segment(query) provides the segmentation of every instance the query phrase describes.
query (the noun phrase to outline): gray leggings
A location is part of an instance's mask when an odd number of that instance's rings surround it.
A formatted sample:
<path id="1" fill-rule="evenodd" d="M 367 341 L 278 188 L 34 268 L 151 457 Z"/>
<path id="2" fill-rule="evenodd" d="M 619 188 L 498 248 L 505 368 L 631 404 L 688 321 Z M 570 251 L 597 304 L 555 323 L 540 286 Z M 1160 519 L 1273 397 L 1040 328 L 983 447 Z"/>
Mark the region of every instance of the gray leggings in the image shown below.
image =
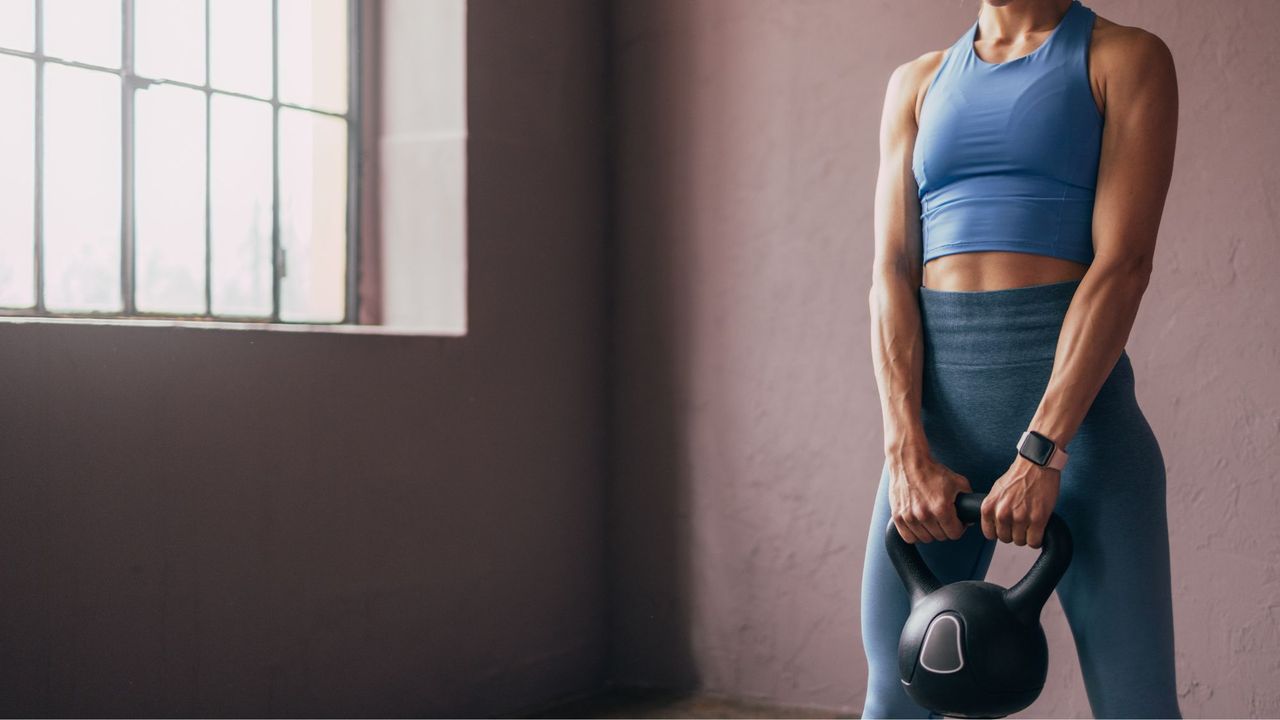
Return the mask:
<path id="1" fill-rule="evenodd" d="M 1068 523 L 1074 539 L 1074 559 L 1056 591 L 1073 634 L 1092 711 L 1096 717 L 1181 717 L 1177 702 L 1164 465 L 1159 445 L 1135 399 L 1133 370 L 1127 353 L 1121 355 L 1068 447 L 1071 459 L 1063 474 L 1055 511 Z M 967 478 L 976 492 L 986 492 L 1015 459 L 1014 443 L 1030 421 L 1048 383 L 1061 324 L 1079 280 L 994 291 L 962 292 L 919 289 L 925 344 L 922 414 L 931 452 L 937 460 Z M 863 573 L 861 626 L 869 670 L 864 718 L 932 717 L 905 694 L 897 674 L 897 643 L 909 609 L 908 597 L 886 554 L 882 538 L 890 518 L 887 466 L 882 472 L 870 525 Z M 985 577 L 996 545 L 974 524 L 960 540 L 917 545 L 926 561 L 943 583 Z M 1050 644 L 1050 674 L 1068 648 Z"/>

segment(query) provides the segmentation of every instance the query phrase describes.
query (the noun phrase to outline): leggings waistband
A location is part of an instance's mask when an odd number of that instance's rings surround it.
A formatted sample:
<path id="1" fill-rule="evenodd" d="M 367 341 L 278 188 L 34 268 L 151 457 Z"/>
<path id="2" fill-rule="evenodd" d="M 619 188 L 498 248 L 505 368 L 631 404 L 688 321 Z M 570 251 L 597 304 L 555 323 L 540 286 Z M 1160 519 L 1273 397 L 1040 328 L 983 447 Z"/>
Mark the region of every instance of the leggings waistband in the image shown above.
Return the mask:
<path id="1" fill-rule="evenodd" d="M 936 364 L 985 366 L 1022 364 L 1053 361 L 1062 324 L 1080 279 L 1053 283 L 987 291 L 946 291 L 920 287 L 919 294 L 926 363 Z"/>

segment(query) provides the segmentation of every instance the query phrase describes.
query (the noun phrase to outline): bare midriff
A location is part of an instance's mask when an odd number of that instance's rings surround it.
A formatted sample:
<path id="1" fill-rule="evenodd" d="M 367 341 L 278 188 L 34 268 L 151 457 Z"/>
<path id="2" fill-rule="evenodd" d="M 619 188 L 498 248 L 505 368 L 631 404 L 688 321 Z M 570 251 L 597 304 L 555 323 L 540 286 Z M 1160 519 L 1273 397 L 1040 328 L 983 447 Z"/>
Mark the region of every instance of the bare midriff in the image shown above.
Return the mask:
<path id="1" fill-rule="evenodd" d="M 947 291 L 978 291 L 997 290 L 1082 279 L 1089 266 L 1076 262 L 1049 256 L 1018 252 L 996 251 L 976 251 L 945 255 L 931 260 L 923 266 L 923 285 L 931 289 Z"/>

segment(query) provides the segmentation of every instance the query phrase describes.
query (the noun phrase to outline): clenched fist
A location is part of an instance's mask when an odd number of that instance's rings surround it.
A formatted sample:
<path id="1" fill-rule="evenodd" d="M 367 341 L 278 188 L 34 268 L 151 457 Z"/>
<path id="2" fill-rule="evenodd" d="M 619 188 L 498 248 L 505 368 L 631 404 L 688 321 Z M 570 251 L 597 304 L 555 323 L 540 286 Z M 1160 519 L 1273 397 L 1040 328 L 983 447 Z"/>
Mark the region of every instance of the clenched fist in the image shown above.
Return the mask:
<path id="1" fill-rule="evenodd" d="M 963 476 L 953 471 L 926 454 L 917 454 L 906 458 L 891 460 L 888 467 L 890 475 L 889 496 L 893 521 L 901 537 L 908 543 L 928 543 L 936 540 L 959 539 L 963 534 L 965 526 L 958 517 L 954 501 L 958 494 L 972 492 L 969 481 Z"/>
<path id="2" fill-rule="evenodd" d="M 1045 527 L 1054 509 L 1059 492 L 1060 470 L 1040 466 L 1019 455 L 1010 467 L 994 484 L 981 505 L 981 527 L 985 537 L 1020 546 L 1028 545 L 1033 548 L 1041 548 Z"/>

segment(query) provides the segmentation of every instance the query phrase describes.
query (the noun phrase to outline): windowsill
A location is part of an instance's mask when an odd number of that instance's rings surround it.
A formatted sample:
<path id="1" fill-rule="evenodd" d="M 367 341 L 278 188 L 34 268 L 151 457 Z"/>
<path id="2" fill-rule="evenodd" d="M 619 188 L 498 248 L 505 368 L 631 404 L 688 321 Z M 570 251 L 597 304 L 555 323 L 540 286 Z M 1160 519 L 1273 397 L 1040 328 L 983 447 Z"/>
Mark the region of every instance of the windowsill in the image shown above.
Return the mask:
<path id="1" fill-rule="evenodd" d="M 19 324 L 111 326 L 140 327 L 185 328 L 211 330 L 323 333 L 345 335 L 375 335 L 421 337 L 465 337 L 466 333 L 448 330 L 434 330 L 423 328 L 367 325 L 321 324 L 191 320 L 175 319 L 125 318 L 76 318 L 25 316 L 0 316 L 0 325 Z"/>

